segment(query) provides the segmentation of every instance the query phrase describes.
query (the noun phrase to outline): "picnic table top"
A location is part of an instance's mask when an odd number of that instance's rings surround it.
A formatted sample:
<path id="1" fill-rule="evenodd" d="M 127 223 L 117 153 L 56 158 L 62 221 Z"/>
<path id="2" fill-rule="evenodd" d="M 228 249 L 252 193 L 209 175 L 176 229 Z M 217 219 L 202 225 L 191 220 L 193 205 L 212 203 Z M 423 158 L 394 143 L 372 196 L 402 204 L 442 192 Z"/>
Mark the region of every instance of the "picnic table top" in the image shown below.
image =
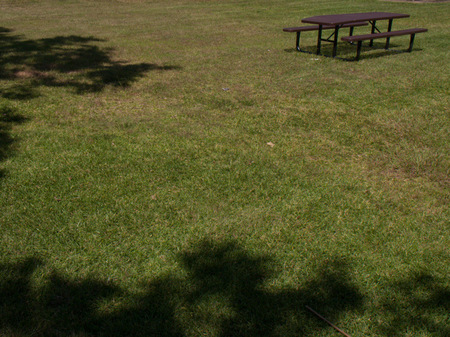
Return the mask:
<path id="1" fill-rule="evenodd" d="M 390 19 L 399 18 L 406 18 L 410 16 L 409 14 L 405 14 L 384 12 L 370 12 L 366 13 L 355 13 L 341 14 L 325 15 L 310 17 L 301 20 L 305 23 L 310 23 L 322 25 L 339 25 L 347 23 L 366 21 L 386 20 Z"/>

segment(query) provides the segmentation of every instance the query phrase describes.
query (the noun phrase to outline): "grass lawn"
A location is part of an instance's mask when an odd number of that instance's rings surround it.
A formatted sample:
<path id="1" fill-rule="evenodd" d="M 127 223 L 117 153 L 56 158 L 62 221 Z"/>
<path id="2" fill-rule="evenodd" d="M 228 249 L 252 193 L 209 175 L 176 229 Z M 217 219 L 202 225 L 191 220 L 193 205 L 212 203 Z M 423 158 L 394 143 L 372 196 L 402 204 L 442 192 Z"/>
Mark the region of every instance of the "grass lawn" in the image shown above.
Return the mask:
<path id="1" fill-rule="evenodd" d="M 352 336 L 450 336 L 449 141 L 449 4 L 348 0 L 223 0 L 1 0 L 0 13 L 0 336 L 339 336 L 336 331 L 305 308 L 312 308 Z M 295 35 L 282 32 L 282 28 L 299 25 L 301 18 L 323 14 L 369 11 L 409 13 L 411 18 L 394 20 L 394 30 L 422 26 L 430 31 L 417 35 L 412 54 L 363 49 L 359 63 L 295 52 Z M 314 50 L 316 34 L 302 33 L 302 47 Z M 410 37 L 391 38 L 391 48 L 407 49 Z M 355 48 L 340 44 L 339 56 L 354 57 Z M 368 27 L 358 27 L 355 32 L 365 33 Z"/>

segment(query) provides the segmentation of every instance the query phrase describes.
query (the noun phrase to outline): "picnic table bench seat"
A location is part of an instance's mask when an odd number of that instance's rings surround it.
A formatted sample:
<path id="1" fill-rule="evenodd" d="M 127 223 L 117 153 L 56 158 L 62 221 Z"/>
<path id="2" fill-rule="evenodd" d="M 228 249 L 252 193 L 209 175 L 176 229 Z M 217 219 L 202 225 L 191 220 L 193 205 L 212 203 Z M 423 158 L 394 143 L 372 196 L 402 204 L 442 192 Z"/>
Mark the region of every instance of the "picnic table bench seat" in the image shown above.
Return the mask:
<path id="1" fill-rule="evenodd" d="M 406 51 L 410 52 L 412 51 L 415 34 L 425 32 L 428 30 L 424 28 L 412 28 L 410 29 L 400 30 L 369 34 L 359 35 L 346 36 L 341 38 L 341 40 L 352 43 L 357 42 L 357 54 L 356 59 L 358 60 L 360 57 L 361 49 L 362 45 L 362 41 L 370 40 L 371 41 L 375 39 L 386 38 L 386 42 L 385 49 L 389 49 L 390 37 L 397 36 L 410 35 L 410 42 L 409 47 Z"/>
<path id="2" fill-rule="evenodd" d="M 313 25 L 309 26 L 289 27 L 283 29 L 284 32 L 295 32 L 296 34 L 296 49 L 301 52 L 300 45 L 300 36 L 301 32 L 311 31 L 315 31 L 319 30 L 319 25 Z M 340 26 L 340 28 L 344 28 L 349 27 L 350 29 L 349 35 L 352 36 L 353 34 L 354 27 L 362 26 L 366 26 L 369 24 L 366 22 L 354 22 L 352 23 L 347 23 Z M 324 25 L 323 24 L 322 29 L 323 30 L 335 29 L 335 25 Z"/>

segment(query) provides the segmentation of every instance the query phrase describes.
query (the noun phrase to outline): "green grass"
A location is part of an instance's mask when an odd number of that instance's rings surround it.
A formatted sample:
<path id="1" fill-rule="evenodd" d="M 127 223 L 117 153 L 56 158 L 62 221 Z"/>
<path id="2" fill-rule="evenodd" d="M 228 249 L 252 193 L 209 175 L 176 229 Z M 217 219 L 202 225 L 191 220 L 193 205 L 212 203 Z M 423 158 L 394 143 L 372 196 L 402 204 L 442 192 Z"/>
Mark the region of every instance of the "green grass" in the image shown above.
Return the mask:
<path id="1" fill-rule="evenodd" d="M 449 160 L 448 3 L 417 4 L 374 1 L 288 1 L 117 0 L 89 1 L 1 1 L 0 11 L 0 336 L 334 336 L 339 334 L 304 308 L 310 306 L 352 336 L 447 336 L 450 332 L 449 249 Z M 283 27 L 298 25 L 303 17 L 330 13 L 387 11 L 411 14 L 411 18 L 394 21 L 395 28 L 426 27 L 430 31 L 417 36 L 412 54 L 365 50 L 359 63 L 294 52 L 294 35 L 282 32 Z M 302 46 L 314 51 L 315 33 L 302 35 Z M 409 38 L 392 38 L 392 47 L 407 49 Z M 340 56 L 353 57 L 356 50 L 340 45 Z"/>

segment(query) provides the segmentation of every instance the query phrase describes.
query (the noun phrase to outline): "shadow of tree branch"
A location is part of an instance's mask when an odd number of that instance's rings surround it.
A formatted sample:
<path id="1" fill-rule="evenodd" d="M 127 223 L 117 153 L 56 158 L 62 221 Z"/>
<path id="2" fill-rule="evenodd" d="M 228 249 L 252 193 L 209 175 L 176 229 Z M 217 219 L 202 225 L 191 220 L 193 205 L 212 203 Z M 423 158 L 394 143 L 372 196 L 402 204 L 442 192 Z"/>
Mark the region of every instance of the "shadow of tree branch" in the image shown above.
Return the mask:
<path id="1" fill-rule="evenodd" d="M 142 292 L 131 293 L 111 283 L 90 278 L 71 280 L 55 272 L 39 283 L 35 279 L 36 272 L 45 264 L 37 258 L 29 258 L 17 263 L 0 265 L 0 326 L 0 334 L 19 336 L 31 335 L 36 336 L 176 336 L 199 335 L 224 336 L 312 336 L 318 331 L 329 328 L 306 311 L 303 305 L 308 304 L 327 311 L 327 316 L 337 320 L 342 313 L 360 308 L 363 298 L 357 289 L 348 279 L 345 263 L 338 259 L 325 264 L 320 274 L 307 285 L 298 289 L 286 289 L 270 292 L 264 285 L 274 274 L 270 257 L 251 255 L 233 242 L 217 243 L 205 241 L 180 255 L 180 263 L 185 273 L 158 277 L 145 284 Z"/>
<path id="2" fill-rule="evenodd" d="M 317 274 L 308 276 L 309 281 L 296 288 L 272 290 L 266 287 L 266 282 L 276 275 L 271 258 L 267 256 L 258 256 L 245 251 L 234 242 L 220 242 L 204 241 L 179 254 L 180 272 L 154 278 L 143 284 L 140 291 L 130 292 L 109 281 L 90 278 L 70 279 L 55 271 L 43 273 L 41 269 L 49 269 L 39 258 L 31 257 L 15 263 L 0 264 L 0 335 L 5 336 L 194 336 L 202 335 L 215 336 L 320 336 L 330 327 L 305 310 L 305 305 L 312 306 L 333 322 L 338 323 L 342 316 L 349 312 L 362 312 L 365 298 L 351 280 L 348 260 L 334 257 L 324 261 Z M 375 334 L 388 336 L 408 336 L 414 331 L 436 336 L 448 336 L 448 331 L 449 291 L 444 285 L 425 272 L 411 275 L 397 282 L 388 284 L 389 294 L 383 298 L 382 324 L 374 323 Z"/>
<path id="3" fill-rule="evenodd" d="M 10 99 L 29 99 L 39 96 L 38 88 L 43 86 L 52 87 L 71 87 L 79 94 L 102 91 L 106 86 L 127 87 L 147 72 L 153 70 L 170 70 L 181 69 L 177 66 L 164 66 L 148 63 L 129 64 L 123 61 L 116 61 L 112 59 L 113 48 L 102 48 L 95 44 L 106 41 L 93 37 L 87 37 L 71 35 L 31 40 L 19 35 L 13 35 L 9 29 L 0 26 L 0 81 L 4 82 L 0 89 L 0 96 Z"/>
<path id="4" fill-rule="evenodd" d="M 388 286 L 389 294 L 396 294 L 391 298 L 386 298 L 382 303 L 382 310 L 385 314 L 386 319 L 378 327 L 379 335 L 392 336 L 405 336 L 407 332 L 411 333 L 428 332 L 430 336 L 450 336 L 450 321 L 449 317 L 450 309 L 450 289 L 439 282 L 426 272 L 418 272 L 410 275 L 403 279 L 393 283 Z"/>
<path id="5" fill-rule="evenodd" d="M 5 106 L 0 106 L 0 163 L 8 157 L 12 152 L 14 147 L 15 139 L 12 137 L 10 132 L 13 125 L 16 124 L 20 124 L 26 121 L 26 118 L 20 115 L 13 109 L 9 107 Z M 5 175 L 5 171 L 0 168 L 0 179 Z"/>

